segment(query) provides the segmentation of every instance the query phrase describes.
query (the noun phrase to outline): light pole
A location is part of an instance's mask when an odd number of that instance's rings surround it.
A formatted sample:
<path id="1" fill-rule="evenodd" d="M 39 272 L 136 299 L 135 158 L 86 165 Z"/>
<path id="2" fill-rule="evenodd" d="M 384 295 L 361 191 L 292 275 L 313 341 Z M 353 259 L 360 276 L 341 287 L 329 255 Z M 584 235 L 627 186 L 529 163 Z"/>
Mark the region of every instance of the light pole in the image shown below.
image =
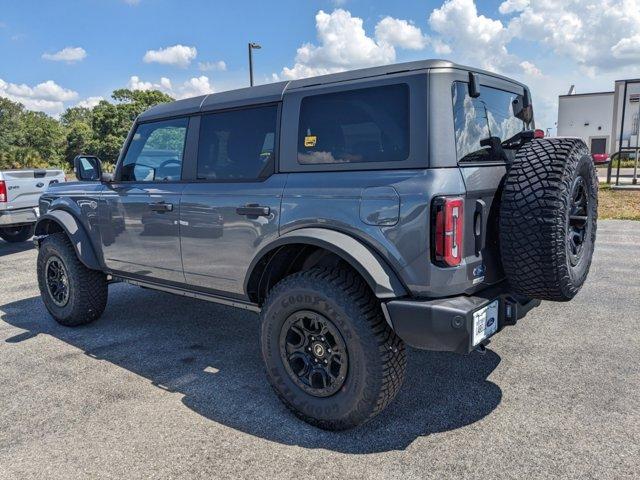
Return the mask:
<path id="1" fill-rule="evenodd" d="M 249 66 L 250 86 L 254 86 L 253 76 L 253 62 L 252 51 L 255 49 L 259 49 L 263 48 L 257 43 L 253 42 L 249 42 L 248 45 Z"/>

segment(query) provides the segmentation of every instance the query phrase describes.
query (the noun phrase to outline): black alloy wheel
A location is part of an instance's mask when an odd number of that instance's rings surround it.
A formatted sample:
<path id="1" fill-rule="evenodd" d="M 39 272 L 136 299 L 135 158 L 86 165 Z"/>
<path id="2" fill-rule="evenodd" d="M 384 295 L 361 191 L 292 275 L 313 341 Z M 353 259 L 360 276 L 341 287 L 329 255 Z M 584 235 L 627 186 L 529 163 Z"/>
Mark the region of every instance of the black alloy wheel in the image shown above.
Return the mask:
<path id="1" fill-rule="evenodd" d="M 571 199 L 568 226 L 567 245 L 569 262 L 572 267 L 578 266 L 583 256 L 585 240 L 587 235 L 591 211 L 589 207 L 589 201 L 585 179 L 581 176 L 577 176 L 572 185 Z"/>
<path id="2" fill-rule="evenodd" d="M 287 318 L 282 327 L 280 337 L 280 352 L 283 363 L 290 377 L 302 390 L 316 397 L 327 397 L 336 393 L 344 384 L 348 370 L 348 354 L 345 342 L 335 325 L 326 317 L 318 313 L 308 310 L 301 310 L 295 312 Z"/>
<path id="3" fill-rule="evenodd" d="M 45 266 L 46 276 L 46 284 L 48 293 L 52 301 L 59 307 L 63 307 L 69 302 L 69 281 L 68 272 L 62 260 L 56 256 L 51 256 L 47 261 Z"/>

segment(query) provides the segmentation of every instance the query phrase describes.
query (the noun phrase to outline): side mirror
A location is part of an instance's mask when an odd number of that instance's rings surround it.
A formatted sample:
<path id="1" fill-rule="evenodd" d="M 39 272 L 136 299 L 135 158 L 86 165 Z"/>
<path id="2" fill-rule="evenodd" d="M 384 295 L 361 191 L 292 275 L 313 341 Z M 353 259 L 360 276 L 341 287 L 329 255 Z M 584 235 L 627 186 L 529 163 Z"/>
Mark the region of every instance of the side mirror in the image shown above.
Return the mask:
<path id="1" fill-rule="evenodd" d="M 74 159 L 74 170 L 76 177 L 79 181 L 102 181 L 102 171 L 101 162 L 99 158 L 95 156 L 78 155 Z"/>
<path id="2" fill-rule="evenodd" d="M 523 95 L 518 95 L 512 102 L 512 107 L 513 113 L 515 117 L 521 120 L 528 125 L 532 122 L 533 118 L 533 111 L 529 95 L 527 90 L 525 90 Z"/>
<path id="3" fill-rule="evenodd" d="M 469 72 L 468 94 L 472 98 L 478 98 L 480 95 L 480 85 L 479 76 L 477 73 Z"/>

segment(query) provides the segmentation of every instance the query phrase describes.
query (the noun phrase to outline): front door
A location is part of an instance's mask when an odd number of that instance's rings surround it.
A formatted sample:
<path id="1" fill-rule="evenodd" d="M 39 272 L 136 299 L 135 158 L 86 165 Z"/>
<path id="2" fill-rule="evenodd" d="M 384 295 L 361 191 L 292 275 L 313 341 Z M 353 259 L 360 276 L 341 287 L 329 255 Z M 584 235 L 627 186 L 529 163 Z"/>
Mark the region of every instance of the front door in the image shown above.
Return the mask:
<path id="1" fill-rule="evenodd" d="M 106 187 L 102 195 L 101 226 L 101 238 L 105 263 L 110 270 L 128 276 L 144 279 L 184 283 L 184 277 L 181 264 L 179 219 L 180 198 L 184 184 L 180 184 L 188 118 L 161 121 L 139 124 L 131 140 L 126 154 L 116 173 L 116 179 Z"/>
<path id="2" fill-rule="evenodd" d="M 286 175 L 273 174 L 276 148 L 277 105 L 268 105 L 202 115 L 199 136 L 196 180 L 185 187 L 180 204 L 180 218 L 182 257 L 186 281 L 189 285 L 222 292 L 227 295 L 243 296 L 244 281 L 248 268 L 256 253 L 264 243 L 278 235 L 281 194 L 285 183 Z"/>

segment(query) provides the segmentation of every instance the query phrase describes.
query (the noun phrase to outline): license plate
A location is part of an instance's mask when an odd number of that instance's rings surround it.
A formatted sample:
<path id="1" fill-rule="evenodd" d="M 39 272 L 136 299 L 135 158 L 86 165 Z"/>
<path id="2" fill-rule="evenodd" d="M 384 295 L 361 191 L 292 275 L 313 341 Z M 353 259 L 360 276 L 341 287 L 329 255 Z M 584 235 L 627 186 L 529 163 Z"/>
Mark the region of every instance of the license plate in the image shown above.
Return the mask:
<path id="1" fill-rule="evenodd" d="M 482 341 L 497 332 L 498 322 L 499 302 L 496 300 L 473 313 L 473 346 L 477 345 Z"/>

